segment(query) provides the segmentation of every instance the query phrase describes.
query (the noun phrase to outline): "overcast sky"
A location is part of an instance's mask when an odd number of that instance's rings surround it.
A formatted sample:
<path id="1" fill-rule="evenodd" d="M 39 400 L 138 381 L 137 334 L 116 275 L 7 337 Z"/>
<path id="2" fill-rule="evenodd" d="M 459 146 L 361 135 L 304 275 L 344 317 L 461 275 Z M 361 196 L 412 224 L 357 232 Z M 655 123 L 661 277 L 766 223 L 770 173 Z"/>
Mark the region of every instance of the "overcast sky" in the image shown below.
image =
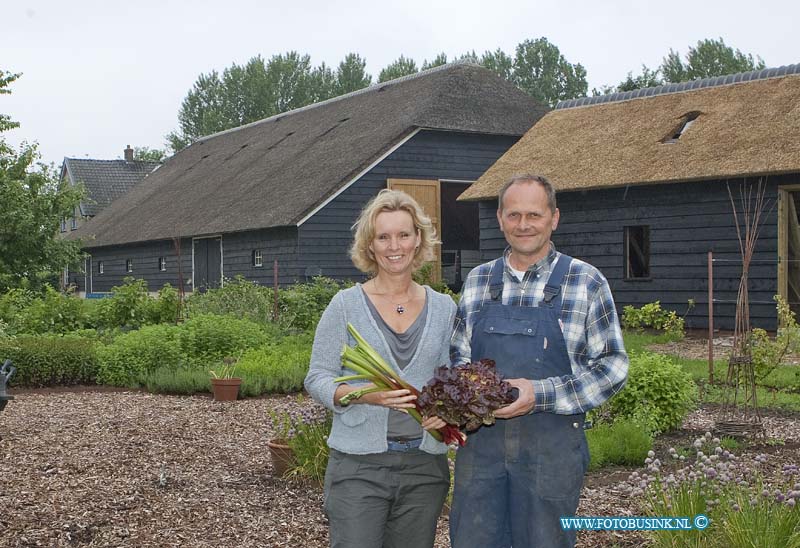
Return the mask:
<path id="1" fill-rule="evenodd" d="M 585 65 L 590 88 L 619 83 L 630 70 L 638 74 L 643 63 L 655 69 L 671 48 L 684 53 L 700 39 L 722 37 L 728 45 L 761 56 L 769 67 L 800 62 L 800 2 L 785 0 L 670 1 L 664 2 L 611 0 L 590 2 L 453 0 L 349 1 L 146 0 L 128 1 L 1 0 L 0 9 L 0 69 L 24 74 L 11 87 L 12 95 L 0 95 L 0 110 L 22 126 L 3 135 L 12 146 L 25 140 L 38 142 L 44 161 L 60 164 L 63 157 L 120 158 L 125 145 L 165 148 L 165 135 L 176 128 L 179 105 L 200 74 L 246 61 L 259 54 L 266 58 L 292 50 L 309 54 L 315 66 L 323 61 L 334 68 L 349 51 L 365 57 L 374 81 L 381 69 L 402 54 L 421 63 L 443 51 L 451 58 L 474 49 L 478 54 L 499 48 L 512 55 L 518 42 L 543 36 L 558 47 L 569 62 Z"/>

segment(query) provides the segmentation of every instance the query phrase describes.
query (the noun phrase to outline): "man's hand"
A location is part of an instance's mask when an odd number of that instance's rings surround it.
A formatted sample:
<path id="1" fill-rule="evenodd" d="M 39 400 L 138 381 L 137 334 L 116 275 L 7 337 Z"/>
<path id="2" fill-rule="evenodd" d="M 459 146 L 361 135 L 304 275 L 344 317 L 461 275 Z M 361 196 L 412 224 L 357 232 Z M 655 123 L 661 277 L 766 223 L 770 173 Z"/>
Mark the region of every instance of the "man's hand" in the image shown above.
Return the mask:
<path id="1" fill-rule="evenodd" d="M 519 392 L 518 398 L 512 403 L 496 410 L 494 414 L 496 418 L 507 419 L 527 414 L 533 409 L 535 402 L 535 397 L 532 383 L 529 379 L 521 378 L 515 379 L 505 379 L 513 388 L 517 388 Z"/>

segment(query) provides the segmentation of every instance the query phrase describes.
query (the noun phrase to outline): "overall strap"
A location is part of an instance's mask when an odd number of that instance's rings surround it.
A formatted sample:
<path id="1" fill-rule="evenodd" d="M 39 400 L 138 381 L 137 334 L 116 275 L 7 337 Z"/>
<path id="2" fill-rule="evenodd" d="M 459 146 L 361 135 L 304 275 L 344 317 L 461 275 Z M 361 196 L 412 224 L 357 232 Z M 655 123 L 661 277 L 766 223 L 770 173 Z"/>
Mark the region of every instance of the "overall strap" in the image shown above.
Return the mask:
<path id="1" fill-rule="evenodd" d="M 554 268 L 549 277 L 543 292 L 544 294 L 543 301 L 549 308 L 553 306 L 552 300 L 559 295 L 564 278 L 568 272 L 572 261 L 572 257 L 561 254 L 558 259 Z"/>
<path id="2" fill-rule="evenodd" d="M 490 278 L 489 287 L 492 301 L 497 301 L 501 300 L 504 283 L 504 273 L 505 259 L 501 258 L 493 263 L 490 274 Z"/>

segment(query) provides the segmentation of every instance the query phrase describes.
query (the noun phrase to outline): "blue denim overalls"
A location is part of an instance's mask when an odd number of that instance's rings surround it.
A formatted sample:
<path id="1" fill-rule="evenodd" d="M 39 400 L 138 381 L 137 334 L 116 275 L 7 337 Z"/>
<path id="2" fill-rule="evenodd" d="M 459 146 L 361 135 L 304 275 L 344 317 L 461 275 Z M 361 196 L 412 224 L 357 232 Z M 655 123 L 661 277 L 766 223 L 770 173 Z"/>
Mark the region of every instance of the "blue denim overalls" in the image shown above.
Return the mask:
<path id="1" fill-rule="evenodd" d="M 575 545 L 575 533 L 561 530 L 559 517 L 575 515 L 589 456 L 584 430 L 584 415 L 559 415 L 545 412 L 526 415 L 506 420 L 498 419 L 494 426 L 484 426 L 469 434 L 467 444 L 457 451 L 453 505 L 449 516 L 452 548 L 551 548 Z M 490 285 L 491 300 L 485 300 L 477 314 L 472 328 L 471 355 L 473 361 L 483 358 L 495 359 L 499 372 L 506 378 L 541 379 L 573 374 L 559 322 L 561 307 L 560 288 L 572 259 L 562 254 L 558 258 L 544 291 L 544 299 L 535 307 L 502 303 L 504 261 L 497 261 L 492 271 Z"/>

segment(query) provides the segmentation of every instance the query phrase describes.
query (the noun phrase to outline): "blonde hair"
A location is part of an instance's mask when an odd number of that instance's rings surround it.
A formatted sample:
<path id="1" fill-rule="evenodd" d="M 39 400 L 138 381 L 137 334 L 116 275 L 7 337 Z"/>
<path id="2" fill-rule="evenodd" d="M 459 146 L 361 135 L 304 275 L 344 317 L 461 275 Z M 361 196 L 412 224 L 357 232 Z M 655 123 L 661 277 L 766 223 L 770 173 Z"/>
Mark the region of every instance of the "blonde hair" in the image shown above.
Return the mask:
<path id="1" fill-rule="evenodd" d="M 412 266 L 414 272 L 426 262 L 434 260 L 435 256 L 435 245 L 440 243 L 436 237 L 435 229 L 430 219 L 415 200 L 405 192 L 388 189 L 383 189 L 371 200 L 366 204 L 352 228 L 354 232 L 354 241 L 350 250 L 350 256 L 353 263 L 358 269 L 365 273 L 376 274 L 379 268 L 373 253 L 369 247 L 375 237 L 375 220 L 380 213 L 385 212 L 406 211 L 411 217 L 416 230 L 420 237 L 420 245 L 416 248 Z"/>

